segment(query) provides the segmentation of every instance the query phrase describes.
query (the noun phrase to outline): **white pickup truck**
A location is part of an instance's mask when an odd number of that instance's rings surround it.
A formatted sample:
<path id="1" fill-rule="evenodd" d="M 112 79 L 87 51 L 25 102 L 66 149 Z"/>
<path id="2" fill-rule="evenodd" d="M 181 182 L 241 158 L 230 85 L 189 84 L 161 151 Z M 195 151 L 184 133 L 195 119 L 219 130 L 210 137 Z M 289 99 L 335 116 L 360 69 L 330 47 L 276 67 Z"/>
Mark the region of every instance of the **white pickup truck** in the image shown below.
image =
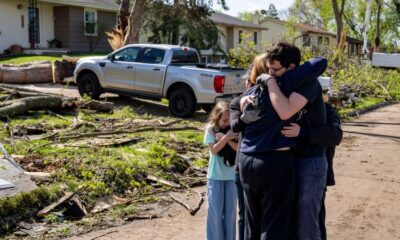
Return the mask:
<path id="1" fill-rule="evenodd" d="M 179 117 L 187 117 L 192 115 L 198 106 L 207 111 L 219 100 L 228 100 L 241 94 L 246 88 L 241 76 L 245 74 L 245 69 L 237 69 L 226 66 L 207 66 L 201 64 L 197 50 L 192 48 L 170 45 L 148 44 L 131 44 L 115 51 L 106 56 L 83 58 L 79 60 L 74 72 L 74 79 L 77 84 L 80 95 L 87 95 L 94 99 L 98 99 L 101 93 L 106 92 L 135 96 L 159 100 L 166 97 L 169 101 L 169 109 L 172 114 Z"/>

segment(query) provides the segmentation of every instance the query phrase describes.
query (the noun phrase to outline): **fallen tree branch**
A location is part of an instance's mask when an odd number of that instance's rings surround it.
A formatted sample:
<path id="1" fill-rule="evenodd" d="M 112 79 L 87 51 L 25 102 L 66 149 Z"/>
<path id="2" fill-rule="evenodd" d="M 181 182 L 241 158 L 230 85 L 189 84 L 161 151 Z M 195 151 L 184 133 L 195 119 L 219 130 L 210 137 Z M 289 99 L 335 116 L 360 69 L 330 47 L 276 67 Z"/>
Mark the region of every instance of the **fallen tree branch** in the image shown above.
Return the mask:
<path id="1" fill-rule="evenodd" d="M 64 136 L 58 138 L 58 140 L 66 140 L 77 139 L 86 137 L 90 137 L 106 135 L 123 134 L 136 133 L 150 131 L 157 131 L 161 132 L 172 131 L 179 131 L 192 130 L 203 131 L 195 127 L 189 127 L 169 128 L 150 127 L 146 128 L 145 128 L 133 130 L 121 130 L 111 131 L 97 132 L 91 133 L 75 134 L 77 133 L 62 135 Z M 50 136 L 46 137 L 44 138 L 53 138 Z"/>
<path id="2" fill-rule="evenodd" d="M 168 195 L 176 202 L 182 206 L 189 211 L 189 212 L 192 216 L 196 214 L 199 209 L 200 209 L 203 202 L 204 202 L 204 198 L 203 198 L 202 194 L 200 194 L 197 190 L 193 190 L 200 196 L 200 198 L 197 203 L 196 207 L 192 208 L 188 207 L 190 206 L 182 200 L 178 198 L 171 194 Z"/>
<path id="3" fill-rule="evenodd" d="M 176 188 L 181 188 L 181 185 L 175 183 L 164 179 L 162 179 L 152 175 L 147 175 L 147 179 L 153 181 L 158 182 L 165 185 Z"/>

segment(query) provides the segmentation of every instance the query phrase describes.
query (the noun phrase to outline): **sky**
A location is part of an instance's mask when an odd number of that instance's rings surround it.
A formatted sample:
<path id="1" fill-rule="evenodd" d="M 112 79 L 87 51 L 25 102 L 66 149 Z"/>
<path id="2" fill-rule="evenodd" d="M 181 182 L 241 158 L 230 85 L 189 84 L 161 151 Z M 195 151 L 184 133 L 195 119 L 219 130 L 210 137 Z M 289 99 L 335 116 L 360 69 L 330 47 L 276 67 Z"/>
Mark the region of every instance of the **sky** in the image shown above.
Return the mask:
<path id="1" fill-rule="evenodd" d="M 268 7 L 271 3 L 274 4 L 278 11 L 286 9 L 293 4 L 294 0 L 226 0 L 226 3 L 229 8 L 229 11 L 221 11 L 224 13 L 237 17 L 239 12 L 250 11 L 265 9 L 268 9 Z M 215 9 L 220 10 L 221 8 L 217 5 L 219 4 L 214 4 Z"/>

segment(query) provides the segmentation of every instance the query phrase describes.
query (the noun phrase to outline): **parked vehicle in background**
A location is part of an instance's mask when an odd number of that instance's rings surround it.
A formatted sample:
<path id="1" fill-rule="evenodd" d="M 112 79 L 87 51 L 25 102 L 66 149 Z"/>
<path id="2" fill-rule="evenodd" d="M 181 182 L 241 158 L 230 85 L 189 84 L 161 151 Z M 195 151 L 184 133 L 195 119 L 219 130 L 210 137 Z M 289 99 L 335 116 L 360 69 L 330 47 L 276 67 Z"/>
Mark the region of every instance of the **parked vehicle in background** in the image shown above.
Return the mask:
<path id="1" fill-rule="evenodd" d="M 245 73 L 245 69 L 237 69 L 224 65 L 201 65 L 199 55 L 196 49 L 173 45 L 145 44 L 132 44 L 115 51 L 106 56 L 84 58 L 78 61 L 74 74 L 74 79 L 77 84 L 80 95 L 87 95 L 94 99 L 98 99 L 101 93 L 107 92 L 135 96 L 158 100 L 166 97 L 169 101 L 169 109 L 172 114 L 179 117 L 187 117 L 192 115 L 199 106 L 208 112 L 216 102 L 222 100 L 229 100 L 241 94 L 244 90 L 245 82 L 241 78 Z"/>
<path id="2" fill-rule="evenodd" d="M 390 53 L 373 53 L 372 58 L 372 66 L 376 67 L 395 68 L 400 68 L 400 54 Z"/>

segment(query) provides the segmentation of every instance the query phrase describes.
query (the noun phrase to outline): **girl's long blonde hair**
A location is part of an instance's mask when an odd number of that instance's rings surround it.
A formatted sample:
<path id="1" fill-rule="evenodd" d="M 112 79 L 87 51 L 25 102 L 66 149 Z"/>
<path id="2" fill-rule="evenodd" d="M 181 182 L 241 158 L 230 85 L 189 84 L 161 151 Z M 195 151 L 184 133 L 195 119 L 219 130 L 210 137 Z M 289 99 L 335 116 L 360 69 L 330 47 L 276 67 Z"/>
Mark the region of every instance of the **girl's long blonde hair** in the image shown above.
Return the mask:
<path id="1" fill-rule="evenodd" d="M 215 129 L 219 129 L 218 122 L 224 112 L 229 112 L 229 103 L 224 101 L 219 101 L 221 102 L 217 102 L 217 103 L 211 112 L 209 117 L 208 119 L 208 123 Z"/>
<path id="2" fill-rule="evenodd" d="M 257 77 L 264 73 L 268 73 L 268 70 L 266 58 L 267 53 L 263 53 L 263 54 L 258 55 L 254 58 L 253 62 L 253 66 L 250 78 L 250 81 L 253 85 L 257 83 L 256 82 Z"/>

